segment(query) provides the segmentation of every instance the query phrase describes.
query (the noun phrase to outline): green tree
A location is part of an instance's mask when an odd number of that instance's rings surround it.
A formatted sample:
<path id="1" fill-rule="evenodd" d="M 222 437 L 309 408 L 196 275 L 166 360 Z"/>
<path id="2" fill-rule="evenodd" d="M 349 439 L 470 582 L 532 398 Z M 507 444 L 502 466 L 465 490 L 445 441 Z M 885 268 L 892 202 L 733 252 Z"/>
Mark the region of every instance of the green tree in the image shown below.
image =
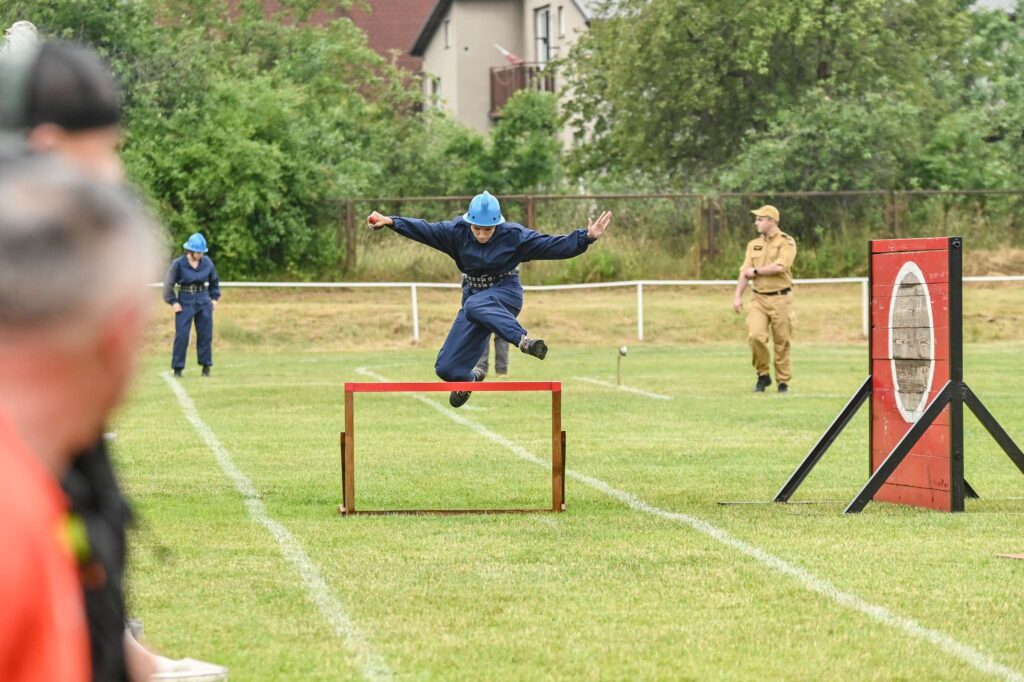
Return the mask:
<path id="1" fill-rule="evenodd" d="M 556 96 L 552 93 L 526 89 L 514 94 L 502 109 L 502 115 L 492 133 L 491 160 L 498 177 L 496 180 L 498 191 L 509 193 L 551 189 L 561 176 L 561 144 L 558 137 L 560 127 Z"/>
<path id="2" fill-rule="evenodd" d="M 938 101 L 931 84 L 934 72 L 960 73 L 962 49 L 972 25 L 965 0 L 726 0 L 710 3 L 699 0 L 619 0 L 606 4 L 603 15 L 579 41 L 567 64 L 573 98 L 569 110 L 574 129 L 587 140 L 577 157 L 582 169 L 605 172 L 618 163 L 664 178 L 664 186 L 689 187 L 711 180 L 717 169 L 737 155 L 751 134 L 769 130 L 779 112 L 795 107 L 812 89 L 837 99 L 877 92 L 928 109 Z"/>

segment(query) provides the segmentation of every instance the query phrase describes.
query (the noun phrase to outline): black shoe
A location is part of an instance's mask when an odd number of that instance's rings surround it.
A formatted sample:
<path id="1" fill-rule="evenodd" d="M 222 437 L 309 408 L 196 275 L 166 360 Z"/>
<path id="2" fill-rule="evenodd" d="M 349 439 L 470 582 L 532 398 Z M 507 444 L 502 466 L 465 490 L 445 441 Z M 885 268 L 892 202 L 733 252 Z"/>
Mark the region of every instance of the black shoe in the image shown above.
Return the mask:
<path id="1" fill-rule="evenodd" d="M 787 393 L 788 391 L 788 384 L 783 382 L 778 384 L 778 392 L 781 393 Z"/>
<path id="2" fill-rule="evenodd" d="M 770 376 L 766 375 L 759 375 L 755 386 L 752 392 L 764 392 L 767 387 L 772 383 Z"/>
<path id="3" fill-rule="evenodd" d="M 202 368 L 202 376 L 204 377 L 208 377 L 210 376 L 210 372 L 211 366 L 209 365 L 203 365 Z"/>
<path id="4" fill-rule="evenodd" d="M 182 370 L 180 369 L 175 368 L 173 371 L 174 376 L 177 377 L 182 377 Z"/>
<path id="5" fill-rule="evenodd" d="M 475 368 L 472 370 L 473 380 L 479 382 L 483 381 L 486 376 L 486 370 L 479 368 Z"/>
<path id="6" fill-rule="evenodd" d="M 519 344 L 520 350 L 524 353 L 528 354 L 543 360 L 548 352 L 548 348 L 544 341 L 540 339 L 530 339 L 524 336 Z"/>
<path id="7" fill-rule="evenodd" d="M 453 391 L 450 393 L 449 402 L 453 408 L 458 408 L 465 404 L 469 399 L 472 393 L 468 391 Z"/>

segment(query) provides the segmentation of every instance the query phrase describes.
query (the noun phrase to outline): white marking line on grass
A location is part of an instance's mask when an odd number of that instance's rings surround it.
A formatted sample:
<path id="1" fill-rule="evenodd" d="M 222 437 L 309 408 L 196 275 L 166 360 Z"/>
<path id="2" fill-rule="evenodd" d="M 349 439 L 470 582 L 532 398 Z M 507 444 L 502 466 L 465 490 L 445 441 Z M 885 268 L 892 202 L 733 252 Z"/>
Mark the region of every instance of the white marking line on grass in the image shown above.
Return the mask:
<path id="1" fill-rule="evenodd" d="M 245 503 L 251 519 L 266 528 L 278 543 L 283 554 L 299 573 L 309 598 L 316 606 L 337 635 L 344 640 L 353 653 L 364 677 L 372 682 L 390 680 L 393 676 L 385 661 L 371 646 L 345 611 L 341 603 L 335 598 L 314 564 L 295 537 L 281 524 L 271 517 L 254 484 L 235 464 L 230 454 L 210 428 L 202 420 L 195 405 L 182 385 L 167 372 L 162 372 L 162 376 L 176 396 L 183 413 L 215 457 L 221 468 L 245 499 Z"/>
<path id="2" fill-rule="evenodd" d="M 674 397 L 650 392 L 624 385 L 619 385 L 589 377 L 575 377 L 576 379 L 616 390 L 620 390 L 640 395 L 657 400 L 673 400 Z"/>
<path id="3" fill-rule="evenodd" d="M 823 595 L 841 605 L 864 614 L 884 624 L 931 643 L 981 672 L 1015 682 L 1024 682 L 1024 674 L 998 662 L 988 655 L 938 630 L 921 625 L 913 619 L 896 614 L 884 607 L 871 603 L 852 593 L 843 591 L 828 581 L 731 535 L 727 532 L 697 517 L 656 507 L 625 491 L 615 488 L 601 480 L 567 468 L 566 476 L 621 502 L 632 509 L 685 525 L 756 560 L 771 569 L 794 578 L 810 591 Z M 433 408 L 458 423 L 497 443 L 522 459 L 550 469 L 550 462 L 536 456 L 507 438 L 423 396 L 411 395 L 416 399 Z M 390 381 L 385 377 L 365 368 L 357 368 L 356 372 L 380 381 Z"/>

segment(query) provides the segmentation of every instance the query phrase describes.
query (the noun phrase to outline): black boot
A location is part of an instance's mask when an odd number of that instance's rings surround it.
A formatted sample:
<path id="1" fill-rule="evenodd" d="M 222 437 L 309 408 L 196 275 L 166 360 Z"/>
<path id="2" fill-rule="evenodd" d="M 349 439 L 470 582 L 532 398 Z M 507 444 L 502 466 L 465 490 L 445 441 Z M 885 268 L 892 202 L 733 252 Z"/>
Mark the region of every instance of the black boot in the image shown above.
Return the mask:
<path id="1" fill-rule="evenodd" d="M 765 392 L 765 389 L 772 383 L 770 376 L 766 375 L 759 375 L 755 386 L 752 392 Z"/>
<path id="2" fill-rule="evenodd" d="M 451 391 L 449 398 L 449 402 L 452 407 L 458 408 L 465 404 L 469 399 L 471 395 L 471 391 Z M 481 368 L 474 368 L 472 371 L 472 380 L 478 382 L 483 381 L 486 375 L 486 374 Z"/>
<path id="3" fill-rule="evenodd" d="M 210 376 L 210 372 L 211 366 L 209 365 L 203 365 L 202 368 L 202 376 L 204 377 L 208 377 Z"/>
<path id="4" fill-rule="evenodd" d="M 545 358 L 548 351 L 548 347 L 542 339 L 529 339 L 524 335 L 520 341 L 519 347 L 522 352 L 542 360 Z"/>
<path id="5" fill-rule="evenodd" d="M 173 368 L 173 373 L 175 377 L 182 377 L 182 369 L 177 368 Z"/>
<path id="6" fill-rule="evenodd" d="M 784 382 L 780 382 L 777 388 L 779 393 L 787 393 L 788 391 L 788 384 Z"/>

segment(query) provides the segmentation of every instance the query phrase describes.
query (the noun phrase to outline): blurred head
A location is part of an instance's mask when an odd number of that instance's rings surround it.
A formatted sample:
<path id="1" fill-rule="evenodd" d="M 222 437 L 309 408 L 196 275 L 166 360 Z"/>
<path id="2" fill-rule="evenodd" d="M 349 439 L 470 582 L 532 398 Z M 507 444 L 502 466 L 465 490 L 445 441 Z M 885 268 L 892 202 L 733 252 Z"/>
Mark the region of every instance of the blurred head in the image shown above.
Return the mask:
<path id="1" fill-rule="evenodd" d="M 134 198 L 117 186 L 87 178 L 52 159 L 36 158 L 10 165 L 0 175 L 0 349 L 0 410 L 28 422 L 26 438 L 34 446 L 43 441 L 68 457 L 96 440 L 111 410 L 119 403 L 134 367 L 148 310 L 146 284 L 157 277 L 162 255 L 157 227 Z M 43 431 L 32 432 L 33 418 L 52 414 Z"/>
<path id="2" fill-rule="evenodd" d="M 759 234 L 764 234 L 769 233 L 778 227 L 780 215 L 778 209 L 770 205 L 766 205 L 750 212 L 755 216 L 755 226 Z"/>
<path id="3" fill-rule="evenodd" d="M 123 169 L 118 153 L 121 137 L 121 105 L 119 88 L 107 65 L 93 52 L 79 45 L 60 42 L 46 42 L 11 56 L 4 88 L 11 95 L 6 97 L 0 122 L 6 129 L 21 131 L 31 152 L 55 154 L 91 177 L 109 182 L 120 182 L 123 178 Z"/>
<path id="4" fill-rule="evenodd" d="M 38 42 L 38 36 L 36 27 L 30 21 L 17 21 L 4 31 L 4 45 L 0 49 L 0 53 L 4 53 L 15 52 L 33 47 Z"/>

